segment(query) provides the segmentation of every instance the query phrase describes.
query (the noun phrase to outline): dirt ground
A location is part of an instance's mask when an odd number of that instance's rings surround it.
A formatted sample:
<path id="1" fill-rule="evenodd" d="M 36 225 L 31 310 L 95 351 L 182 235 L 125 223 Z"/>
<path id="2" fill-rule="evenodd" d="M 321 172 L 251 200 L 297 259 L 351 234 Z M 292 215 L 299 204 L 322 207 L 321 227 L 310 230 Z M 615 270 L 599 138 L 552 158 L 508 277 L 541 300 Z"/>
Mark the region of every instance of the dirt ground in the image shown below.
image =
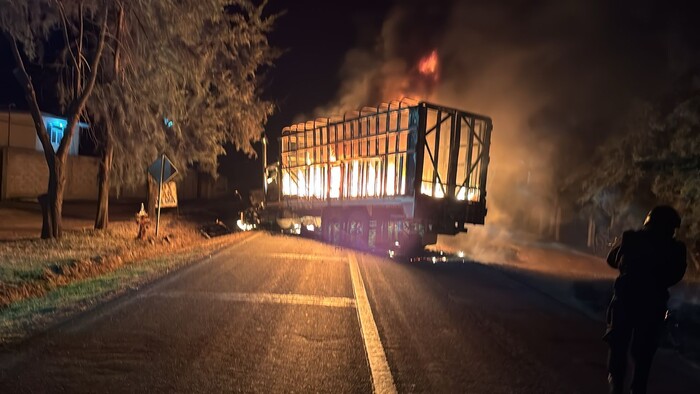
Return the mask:
<path id="1" fill-rule="evenodd" d="M 34 239 L 40 236 L 42 224 L 41 212 L 38 203 L 27 201 L 2 201 L 0 205 L 0 242 L 8 241 Z M 95 202 L 65 202 L 64 207 L 63 224 L 66 231 L 81 231 L 93 228 L 96 208 Z M 110 204 L 110 220 L 114 222 L 131 220 L 140 207 L 140 203 L 134 202 Z"/>
<path id="2" fill-rule="evenodd" d="M 92 217 L 95 211 L 95 203 L 71 202 L 64 204 L 64 237 L 54 240 L 39 240 L 42 222 L 40 209 L 36 203 L 16 201 L 0 204 L 0 307 L 22 299 L 40 296 L 53 288 L 110 272 L 122 266 L 154 255 L 172 252 L 206 243 L 207 239 L 199 230 L 206 224 L 215 220 L 218 213 L 216 204 L 190 206 L 186 215 L 174 210 L 164 211 L 161 216 L 159 237 L 155 237 L 155 220 L 152 219 L 146 240 L 135 240 L 138 228 L 133 216 L 141 207 L 140 203 L 110 204 L 110 227 L 103 231 L 93 230 Z"/>
<path id="3" fill-rule="evenodd" d="M 0 201 L 0 242 L 24 239 L 34 239 L 39 238 L 42 224 L 40 207 L 36 201 Z M 219 219 L 223 221 L 230 227 L 234 226 L 238 211 L 245 208 L 244 204 L 225 199 L 197 201 L 189 201 L 181 202 L 182 207 L 176 208 L 163 209 L 163 217 L 181 217 L 198 222 L 203 223 Z M 65 201 L 63 208 L 63 219 L 64 229 L 68 231 L 86 231 L 93 228 L 96 212 L 96 202 L 90 201 Z M 109 212 L 110 222 L 133 222 L 135 213 L 140 210 L 141 201 L 110 201 Z"/>

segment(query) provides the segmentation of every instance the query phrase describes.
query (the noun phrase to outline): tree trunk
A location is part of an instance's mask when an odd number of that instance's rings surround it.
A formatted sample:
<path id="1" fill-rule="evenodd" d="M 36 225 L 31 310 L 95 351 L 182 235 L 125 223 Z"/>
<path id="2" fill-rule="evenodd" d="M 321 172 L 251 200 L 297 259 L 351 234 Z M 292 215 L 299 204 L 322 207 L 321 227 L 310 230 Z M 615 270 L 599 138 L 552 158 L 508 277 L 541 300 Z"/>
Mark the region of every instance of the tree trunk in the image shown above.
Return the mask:
<path id="1" fill-rule="evenodd" d="M 42 214 L 42 224 L 41 239 L 51 239 L 51 230 L 52 226 L 50 218 L 50 207 L 49 198 L 48 194 L 42 194 L 38 196 L 38 201 L 40 205 Z"/>
<path id="2" fill-rule="evenodd" d="M 109 223 L 109 202 L 110 182 L 113 154 L 114 150 L 112 136 L 112 120 L 108 119 L 103 125 L 104 138 L 101 155 L 101 159 L 98 177 L 98 203 L 94 229 L 103 230 L 107 228 Z M 117 77 L 120 69 L 121 39 L 124 22 L 124 7 L 122 2 L 118 2 L 119 10 L 116 25 L 116 36 L 114 42 L 114 51 L 113 74 L 111 80 Z"/>
<path id="3" fill-rule="evenodd" d="M 50 203 L 50 213 L 49 211 L 52 227 L 52 238 L 60 238 L 62 235 L 62 210 L 66 179 L 65 166 L 67 159 L 66 157 L 57 157 L 55 163 L 55 167 L 54 171 L 55 181 L 52 182 L 50 175 L 48 195 L 49 194 Z"/>
<path id="4" fill-rule="evenodd" d="M 49 177 L 47 193 L 40 195 L 38 199 L 42 209 L 42 228 L 41 235 L 42 239 L 60 238 L 62 234 L 62 215 L 63 195 L 65 188 L 66 176 L 64 168 L 66 159 L 61 159 L 57 157 L 49 163 Z"/>
<path id="5" fill-rule="evenodd" d="M 47 161 L 49 173 L 49 177 L 46 195 L 42 195 L 44 198 L 45 207 L 42 207 L 42 213 L 44 216 L 42 223 L 42 230 L 41 235 L 43 239 L 60 238 L 62 231 L 62 222 L 61 217 L 63 196 L 63 192 L 65 184 L 65 180 L 64 167 L 65 159 L 61 160 L 60 157 L 54 156 L 52 160 Z"/>
<path id="6" fill-rule="evenodd" d="M 110 176 L 112 164 L 113 152 L 113 145 L 111 137 L 111 130 L 109 130 L 107 125 L 105 132 L 105 145 L 102 151 L 102 158 L 100 164 L 98 178 L 98 205 L 94 228 L 97 229 L 106 229 L 108 226 L 110 180 Z"/>

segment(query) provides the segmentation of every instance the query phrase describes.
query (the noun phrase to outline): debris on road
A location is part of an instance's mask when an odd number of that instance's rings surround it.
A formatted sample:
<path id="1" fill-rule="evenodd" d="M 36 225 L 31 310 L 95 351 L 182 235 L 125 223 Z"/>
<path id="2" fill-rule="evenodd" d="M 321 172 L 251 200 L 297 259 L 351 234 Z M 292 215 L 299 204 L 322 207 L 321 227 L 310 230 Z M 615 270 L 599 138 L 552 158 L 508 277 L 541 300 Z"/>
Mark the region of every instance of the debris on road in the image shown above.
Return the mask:
<path id="1" fill-rule="evenodd" d="M 209 224 L 205 225 L 200 228 L 200 232 L 204 237 L 208 239 L 232 233 L 231 232 L 230 229 L 221 221 L 217 218 L 214 223 Z"/>

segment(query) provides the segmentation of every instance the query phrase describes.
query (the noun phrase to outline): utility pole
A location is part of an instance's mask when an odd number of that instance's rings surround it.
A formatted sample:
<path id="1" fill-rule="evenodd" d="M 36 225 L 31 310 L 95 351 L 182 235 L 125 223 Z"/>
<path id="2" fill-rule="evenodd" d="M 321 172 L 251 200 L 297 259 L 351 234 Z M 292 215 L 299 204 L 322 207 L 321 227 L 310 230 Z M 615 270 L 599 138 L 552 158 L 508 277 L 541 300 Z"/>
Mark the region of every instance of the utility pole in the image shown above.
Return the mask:
<path id="1" fill-rule="evenodd" d="M 262 145 L 262 169 L 263 187 L 263 191 L 265 196 L 267 196 L 267 178 L 266 174 L 267 160 L 267 141 L 266 137 L 263 131 L 262 141 L 261 139 Z"/>

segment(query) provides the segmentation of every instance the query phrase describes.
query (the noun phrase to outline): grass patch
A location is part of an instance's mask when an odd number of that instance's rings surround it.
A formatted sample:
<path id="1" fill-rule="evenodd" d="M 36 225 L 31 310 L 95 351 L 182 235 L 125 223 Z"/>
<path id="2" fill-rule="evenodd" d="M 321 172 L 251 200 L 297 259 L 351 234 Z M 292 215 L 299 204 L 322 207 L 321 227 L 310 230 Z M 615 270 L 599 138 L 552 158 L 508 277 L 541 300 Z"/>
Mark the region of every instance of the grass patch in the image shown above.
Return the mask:
<path id="1" fill-rule="evenodd" d="M 14 273 L 23 271 L 36 272 L 52 266 L 59 266 L 82 260 L 92 259 L 99 256 L 119 255 L 128 260 L 130 256 L 135 256 L 153 247 L 152 243 L 135 240 L 136 232 L 136 225 L 131 222 L 113 222 L 108 230 L 101 231 L 93 230 L 66 231 L 61 239 L 52 240 L 31 239 L 0 243 L 0 281 L 6 282 L 17 279 L 19 274 Z M 174 218 L 163 219 L 162 226 L 162 234 L 168 236 L 171 240 L 170 246 L 177 246 L 203 240 L 197 232 L 194 224 Z"/>
<path id="2" fill-rule="evenodd" d="M 47 240 L 34 239 L 5 242 L 0 242 L 0 309 L 27 298 L 43 296 L 56 288 L 110 273 L 124 265 L 152 257 L 159 256 L 195 246 L 205 241 L 198 231 L 195 223 L 177 218 L 167 218 L 162 221 L 162 236 L 157 239 L 135 240 L 136 226 L 131 222 L 115 222 L 106 231 L 87 230 L 67 231 L 61 239 Z"/>
<path id="3" fill-rule="evenodd" d="M 18 283 L 35 280 L 40 280 L 43 276 L 44 271 L 42 267 L 33 266 L 27 267 L 22 267 L 12 268 L 4 266 L 0 266 L 0 281 L 6 283 Z"/>
<path id="4" fill-rule="evenodd" d="M 41 297 L 27 298 L 13 303 L 0 310 L 0 342 L 7 342 L 19 339 L 57 319 L 87 308 L 96 303 L 123 293 L 127 289 L 140 286 L 168 272 L 194 260 L 202 258 L 218 247 L 223 246 L 225 242 L 201 244 L 190 249 L 174 253 L 168 253 L 167 258 L 163 256 L 148 258 L 137 262 L 126 264 L 114 270 L 101 275 L 73 282 L 66 285 L 54 288 Z"/>

